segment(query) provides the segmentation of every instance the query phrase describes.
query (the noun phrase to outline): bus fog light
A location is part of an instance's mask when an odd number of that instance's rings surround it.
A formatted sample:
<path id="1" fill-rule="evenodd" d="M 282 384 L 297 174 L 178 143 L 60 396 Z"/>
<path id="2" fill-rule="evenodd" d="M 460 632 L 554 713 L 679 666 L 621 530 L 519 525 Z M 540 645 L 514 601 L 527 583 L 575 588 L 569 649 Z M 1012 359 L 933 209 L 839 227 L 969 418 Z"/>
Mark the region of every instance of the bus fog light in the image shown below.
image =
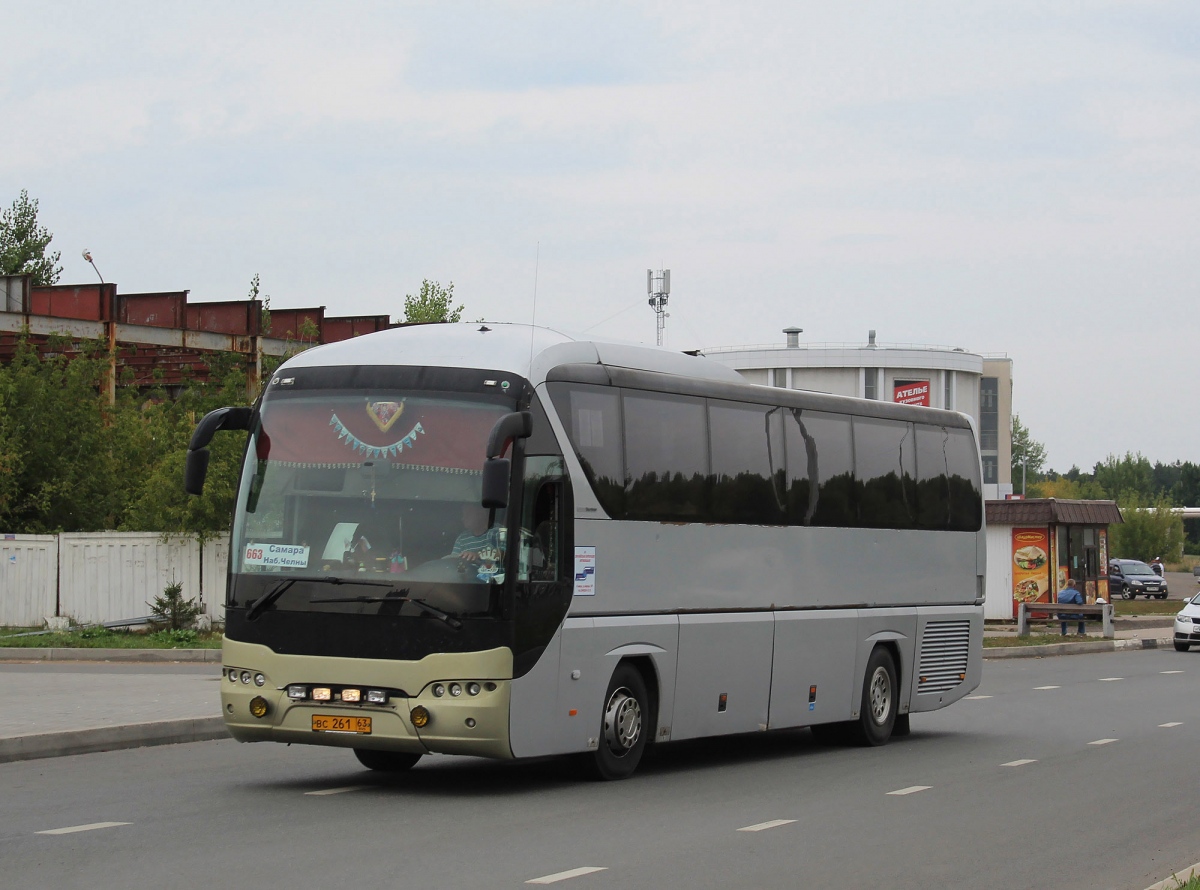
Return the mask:
<path id="1" fill-rule="evenodd" d="M 331 692 L 330 688 L 324 687 L 317 687 L 312 690 L 312 698 L 316 701 L 331 701 Z"/>
<path id="2" fill-rule="evenodd" d="M 442 697 L 445 693 L 445 687 L 441 684 L 435 684 L 432 689 L 432 692 L 435 697 Z"/>
<path id="3" fill-rule="evenodd" d="M 456 683 L 452 683 L 449 687 L 449 692 L 452 697 L 459 697 L 462 693 L 462 688 L 460 684 Z"/>
<path id="4" fill-rule="evenodd" d="M 251 701 L 249 705 L 250 714 L 257 718 L 262 718 L 268 713 L 268 704 L 265 698 L 261 696 L 255 696 Z"/>
<path id="5" fill-rule="evenodd" d="M 361 690 L 357 689 L 343 689 L 341 696 L 343 702 L 357 703 L 361 701 Z"/>
<path id="6" fill-rule="evenodd" d="M 240 679 L 243 684 L 249 684 L 251 680 L 251 675 L 249 671 L 242 671 L 240 675 Z"/>
<path id="7" fill-rule="evenodd" d="M 431 715 L 424 706 L 418 705 L 410 712 L 410 719 L 415 728 L 419 729 L 425 727 L 430 721 Z"/>
<path id="8" fill-rule="evenodd" d="M 473 682 L 467 685 L 467 691 L 470 696 L 475 696 L 479 694 L 481 690 L 480 684 Z"/>
<path id="9" fill-rule="evenodd" d="M 261 673 L 255 674 L 253 679 L 255 685 L 260 687 L 264 686 L 266 681 L 265 676 Z"/>
<path id="10" fill-rule="evenodd" d="M 375 704 L 382 704 L 387 702 L 387 693 L 383 690 L 367 690 L 366 697 L 367 702 Z"/>
<path id="11" fill-rule="evenodd" d="M 289 699 L 300 700 L 307 698 L 307 690 L 305 686 L 301 685 L 289 685 L 287 688 L 287 692 Z"/>

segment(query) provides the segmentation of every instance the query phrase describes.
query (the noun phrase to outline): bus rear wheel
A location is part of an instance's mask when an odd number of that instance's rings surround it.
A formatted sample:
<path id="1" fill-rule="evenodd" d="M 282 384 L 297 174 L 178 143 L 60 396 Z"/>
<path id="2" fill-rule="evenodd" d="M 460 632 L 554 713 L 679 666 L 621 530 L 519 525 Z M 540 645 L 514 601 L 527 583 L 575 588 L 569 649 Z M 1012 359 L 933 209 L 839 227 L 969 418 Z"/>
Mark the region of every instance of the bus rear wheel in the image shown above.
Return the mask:
<path id="1" fill-rule="evenodd" d="M 354 752 L 355 756 L 364 767 L 375 771 L 395 773 L 408 771 L 417 763 L 422 755 L 410 753 L 373 750 L 355 748 Z"/>
<path id="2" fill-rule="evenodd" d="M 624 779 L 633 774 L 639 763 L 645 748 L 647 736 L 647 723 L 650 713 L 646 688 L 641 673 L 631 665 L 622 662 L 615 670 L 604 699 L 601 733 L 591 764 L 595 777 L 604 780 Z"/>
<path id="3" fill-rule="evenodd" d="M 867 664 L 860 708 L 860 718 L 853 725 L 854 740 L 861 745 L 876 746 L 886 744 L 891 737 L 897 716 L 898 686 L 895 665 L 891 654 L 886 648 L 877 647 L 873 651 Z"/>

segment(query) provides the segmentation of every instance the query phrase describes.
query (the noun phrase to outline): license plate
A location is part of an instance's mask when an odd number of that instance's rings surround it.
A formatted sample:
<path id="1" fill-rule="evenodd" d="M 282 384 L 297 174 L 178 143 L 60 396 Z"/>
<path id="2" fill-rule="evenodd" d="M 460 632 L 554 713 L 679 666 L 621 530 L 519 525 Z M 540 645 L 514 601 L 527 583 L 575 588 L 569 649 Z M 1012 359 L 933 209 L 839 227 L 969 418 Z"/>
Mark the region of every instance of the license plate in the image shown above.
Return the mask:
<path id="1" fill-rule="evenodd" d="M 365 734 L 372 734 L 372 717 L 349 715 L 312 715 L 312 731 L 317 732 L 335 732 Z"/>

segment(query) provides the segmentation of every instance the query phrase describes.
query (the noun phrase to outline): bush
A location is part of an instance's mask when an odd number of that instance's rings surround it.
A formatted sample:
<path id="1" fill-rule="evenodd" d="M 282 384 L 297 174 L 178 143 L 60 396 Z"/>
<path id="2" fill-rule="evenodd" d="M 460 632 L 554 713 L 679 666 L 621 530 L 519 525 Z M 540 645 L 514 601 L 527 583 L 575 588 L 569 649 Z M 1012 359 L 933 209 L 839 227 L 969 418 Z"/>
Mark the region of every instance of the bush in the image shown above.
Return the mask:
<path id="1" fill-rule="evenodd" d="M 1168 562 L 1177 562 L 1182 554 L 1184 538 L 1183 522 L 1179 515 L 1172 512 L 1164 499 L 1152 505 L 1142 505 L 1136 496 L 1130 496 L 1121 506 L 1124 523 L 1110 527 L 1110 556 L 1148 561 L 1157 556 Z"/>
<path id="2" fill-rule="evenodd" d="M 182 583 L 174 582 L 165 588 L 162 596 L 156 597 L 153 603 L 148 603 L 154 617 L 153 624 L 158 631 L 184 631 L 190 628 L 202 611 L 202 607 L 194 600 L 184 600 L 182 593 Z"/>

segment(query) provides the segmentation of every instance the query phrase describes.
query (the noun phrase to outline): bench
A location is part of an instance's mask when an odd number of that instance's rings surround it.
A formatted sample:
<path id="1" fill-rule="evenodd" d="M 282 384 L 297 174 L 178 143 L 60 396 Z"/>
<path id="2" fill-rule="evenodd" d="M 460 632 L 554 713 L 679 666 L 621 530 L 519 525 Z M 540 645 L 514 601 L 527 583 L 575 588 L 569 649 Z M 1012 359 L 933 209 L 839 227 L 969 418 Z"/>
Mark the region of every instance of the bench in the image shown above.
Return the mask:
<path id="1" fill-rule="evenodd" d="M 1113 615 L 1113 604 L 1073 604 L 1069 603 L 1057 604 L 1037 602 L 1029 603 L 1021 602 L 1018 609 L 1017 628 L 1017 637 L 1029 636 L 1030 630 L 1030 613 L 1035 612 L 1056 616 L 1059 621 L 1065 620 L 1069 622 L 1086 619 L 1090 617 L 1099 617 L 1103 623 L 1103 636 L 1108 639 L 1114 638 Z M 1081 619 L 1061 617 L 1062 616 L 1085 616 Z"/>

